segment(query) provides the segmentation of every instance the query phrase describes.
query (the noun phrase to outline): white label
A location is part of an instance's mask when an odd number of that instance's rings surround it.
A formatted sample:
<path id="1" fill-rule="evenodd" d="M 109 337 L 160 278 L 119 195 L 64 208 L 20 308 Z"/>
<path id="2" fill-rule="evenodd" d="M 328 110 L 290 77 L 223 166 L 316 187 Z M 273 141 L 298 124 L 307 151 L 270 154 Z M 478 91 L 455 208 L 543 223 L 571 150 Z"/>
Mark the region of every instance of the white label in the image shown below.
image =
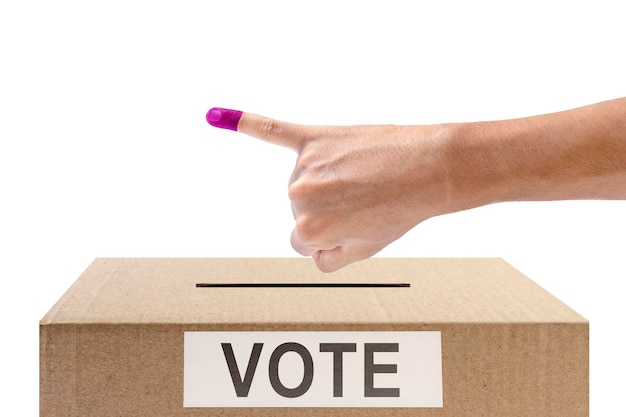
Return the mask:
<path id="1" fill-rule="evenodd" d="M 184 407 L 439 407 L 443 407 L 442 381 L 441 333 L 434 331 L 417 332 L 184 332 Z"/>

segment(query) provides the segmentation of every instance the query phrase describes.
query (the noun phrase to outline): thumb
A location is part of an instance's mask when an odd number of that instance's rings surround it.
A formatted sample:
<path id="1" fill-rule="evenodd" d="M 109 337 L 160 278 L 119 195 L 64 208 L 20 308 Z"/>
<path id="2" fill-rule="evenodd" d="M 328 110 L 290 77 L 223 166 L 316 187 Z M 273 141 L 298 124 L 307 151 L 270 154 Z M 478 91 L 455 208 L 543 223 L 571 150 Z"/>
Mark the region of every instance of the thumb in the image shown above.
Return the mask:
<path id="1" fill-rule="evenodd" d="M 333 272 L 353 263 L 372 257 L 381 250 L 383 246 L 366 242 L 359 243 L 350 243 L 338 246 L 328 250 L 318 250 L 311 255 L 319 270 L 323 272 Z"/>
<path id="2" fill-rule="evenodd" d="M 206 115 L 207 122 L 211 125 L 220 128 L 238 131 L 261 140 L 278 145 L 287 147 L 299 152 L 308 134 L 307 126 L 293 124 L 275 120 L 267 117 L 241 111 L 222 108 L 211 108 Z"/>

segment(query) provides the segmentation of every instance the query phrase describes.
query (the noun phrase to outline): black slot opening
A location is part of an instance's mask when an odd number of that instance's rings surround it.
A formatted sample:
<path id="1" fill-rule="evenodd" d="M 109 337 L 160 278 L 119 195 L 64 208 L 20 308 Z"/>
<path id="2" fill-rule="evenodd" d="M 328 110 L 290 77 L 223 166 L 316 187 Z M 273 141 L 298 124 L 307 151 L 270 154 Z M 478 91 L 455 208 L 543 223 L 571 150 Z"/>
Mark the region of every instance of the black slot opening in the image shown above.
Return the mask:
<path id="1" fill-rule="evenodd" d="M 407 283 L 197 283 L 196 288 L 409 288 L 411 284 Z"/>

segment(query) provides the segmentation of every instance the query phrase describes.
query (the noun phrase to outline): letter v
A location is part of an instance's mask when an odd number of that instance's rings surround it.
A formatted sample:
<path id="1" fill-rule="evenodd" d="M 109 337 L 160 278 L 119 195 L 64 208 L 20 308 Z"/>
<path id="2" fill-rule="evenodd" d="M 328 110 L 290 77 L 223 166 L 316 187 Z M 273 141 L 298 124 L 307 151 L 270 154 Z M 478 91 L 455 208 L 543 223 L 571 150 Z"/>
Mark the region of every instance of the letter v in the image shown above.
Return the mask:
<path id="1" fill-rule="evenodd" d="M 263 345 L 263 343 L 254 343 L 253 347 L 244 378 L 242 380 L 232 347 L 232 343 L 222 343 L 221 345 L 226 360 L 237 397 L 247 397 L 250 389 L 251 385 L 258 363 Z"/>

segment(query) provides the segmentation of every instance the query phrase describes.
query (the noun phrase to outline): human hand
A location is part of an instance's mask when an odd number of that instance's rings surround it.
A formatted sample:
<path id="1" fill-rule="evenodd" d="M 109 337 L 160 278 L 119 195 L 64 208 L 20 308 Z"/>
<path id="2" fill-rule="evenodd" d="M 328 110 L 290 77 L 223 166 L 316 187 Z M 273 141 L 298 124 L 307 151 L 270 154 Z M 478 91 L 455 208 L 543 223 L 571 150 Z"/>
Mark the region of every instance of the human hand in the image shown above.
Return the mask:
<path id="1" fill-rule="evenodd" d="M 331 272 L 349 264 L 372 256 L 425 219 L 449 211 L 446 165 L 442 162 L 445 139 L 444 129 L 439 126 L 404 126 L 382 125 L 348 126 L 306 126 L 282 122 L 258 115 L 225 109 L 210 109 L 206 119 L 214 126 L 238 131 L 268 142 L 290 148 L 298 154 L 296 165 L 290 179 L 288 191 L 295 220 L 295 227 L 291 235 L 291 244 L 298 253 L 312 257 L 321 271 Z"/>
<path id="2" fill-rule="evenodd" d="M 356 261 L 370 257 L 428 217 L 505 201 L 532 201 L 578 199 L 626 199 L 626 97 L 556 113 L 510 120 L 425 126 L 368 125 L 362 126 L 306 126 L 287 123 L 248 113 L 224 109 L 210 109 L 206 120 L 214 126 L 240 131 L 254 137 L 293 149 L 299 156 L 289 184 L 289 193 L 296 222 L 291 238 L 293 249 L 306 256 L 312 256 L 320 270 L 330 272 Z"/>

